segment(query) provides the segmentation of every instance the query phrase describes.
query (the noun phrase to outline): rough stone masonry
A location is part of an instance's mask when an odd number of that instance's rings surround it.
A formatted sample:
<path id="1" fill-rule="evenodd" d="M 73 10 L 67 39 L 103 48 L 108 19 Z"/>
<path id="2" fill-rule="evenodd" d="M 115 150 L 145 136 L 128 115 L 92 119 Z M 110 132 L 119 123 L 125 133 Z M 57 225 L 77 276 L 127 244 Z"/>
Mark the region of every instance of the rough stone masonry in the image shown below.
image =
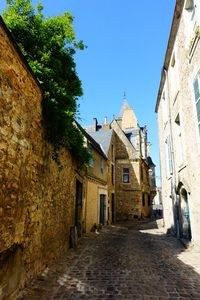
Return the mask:
<path id="1" fill-rule="evenodd" d="M 0 299 L 14 296 L 24 284 L 28 278 L 32 277 L 46 267 L 48 263 L 68 248 L 70 228 L 74 221 L 75 169 L 75 163 L 68 151 L 62 151 L 61 155 L 62 169 L 51 159 L 51 147 L 45 142 L 42 124 L 42 94 L 39 84 L 31 72 L 8 30 L 0 18 L 0 187 Z"/>

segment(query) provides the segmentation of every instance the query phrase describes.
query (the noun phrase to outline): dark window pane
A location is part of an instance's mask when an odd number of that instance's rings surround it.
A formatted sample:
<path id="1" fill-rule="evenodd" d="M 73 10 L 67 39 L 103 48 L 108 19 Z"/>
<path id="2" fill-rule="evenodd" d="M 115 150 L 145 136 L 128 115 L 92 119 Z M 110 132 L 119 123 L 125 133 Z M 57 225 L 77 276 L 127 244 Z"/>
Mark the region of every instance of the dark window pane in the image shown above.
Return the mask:
<path id="1" fill-rule="evenodd" d="M 114 184 L 114 165 L 111 165 L 111 172 L 112 184 Z"/>
<path id="2" fill-rule="evenodd" d="M 194 80 L 194 86 L 195 98 L 196 102 L 200 97 L 200 90 L 198 80 L 198 78 L 196 78 L 195 82 Z"/>
<path id="3" fill-rule="evenodd" d="M 167 143 L 168 148 L 168 152 L 169 166 L 169 171 L 171 175 L 172 173 L 172 167 L 173 169 L 172 160 L 171 145 L 171 141 L 170 136 L 168 136 Z"/>
<path id="4" fill-rule="evenodd" d="M 123 168 L 123 173 L 129 173 L 129 168 Z"/>
<path id="5" fill-rule="evenodd" d="M 129 183 L 129 175 L 128 174 L 124 174 L 123 177 L 123 182 L 125 183 Z"/>
<path id="6" fill-rule="evenodd" d="M 197 115 L 198 121 L 199 123 L 200 121 L 200 98 L 199 100 L 196 104 Z"/>
<path id="7" fill-rule="evenodd" d="M 152 205 L 151 204 L 151 199 L 149 194 L 148 196 L 148 206 Z"/>
<path id="8" fill-rule="evenodd" d="M 142 205 L 145 206 L 145 194 L 143 192 L 142 197 Z"/>

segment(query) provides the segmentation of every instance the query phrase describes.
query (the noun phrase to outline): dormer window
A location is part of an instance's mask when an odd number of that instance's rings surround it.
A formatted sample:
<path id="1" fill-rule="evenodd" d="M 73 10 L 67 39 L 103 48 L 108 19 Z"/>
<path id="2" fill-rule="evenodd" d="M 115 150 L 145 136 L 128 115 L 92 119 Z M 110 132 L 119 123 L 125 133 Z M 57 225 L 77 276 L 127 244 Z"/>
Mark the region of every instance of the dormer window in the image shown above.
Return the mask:
<path id="1" fill-rule="evenodd" d="M 194 6 L 194 0 L 186 0 L 185 7 L 186 10 L 193 10 Z"/>
<path id="2" fill-rule="evenodd" d="M 175 54 L 173 54 L 171 62 L 171 66 L 174 67 L 175 65 Z"/>

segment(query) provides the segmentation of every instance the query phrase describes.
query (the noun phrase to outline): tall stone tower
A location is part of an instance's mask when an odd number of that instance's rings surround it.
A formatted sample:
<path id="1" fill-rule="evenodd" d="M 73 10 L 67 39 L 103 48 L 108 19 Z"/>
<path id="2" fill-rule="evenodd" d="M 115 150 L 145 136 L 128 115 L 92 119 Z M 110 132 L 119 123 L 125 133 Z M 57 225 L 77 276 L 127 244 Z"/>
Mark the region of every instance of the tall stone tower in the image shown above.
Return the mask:
<path id="1" fill-rule="evenodd" d="M 119 220 L 147 217 L 151 215 L 152 200 L 152 196 L 150 184 L 148 159 L 147 154 L 147 131 L 146 126 L 140 128 L 135 112 L 129 105 L 124 93 L 123 103 L 118 118 L 114 119 L 110 126 L 116 134 L 115 145 L 115 184 L 116 206 L 116 218 Z"/>
<path id="2" fill-rule="evenodd" d="M 122 130 L 133 128 L 137 128 L 138 124 L 138 123 L 134 110 L 130 107 L 126 98 L 126 96 L 124 92 L 124 97 L 122 106 L 121 108 L 119 117 L 122 119 L 121 124 Z"/>

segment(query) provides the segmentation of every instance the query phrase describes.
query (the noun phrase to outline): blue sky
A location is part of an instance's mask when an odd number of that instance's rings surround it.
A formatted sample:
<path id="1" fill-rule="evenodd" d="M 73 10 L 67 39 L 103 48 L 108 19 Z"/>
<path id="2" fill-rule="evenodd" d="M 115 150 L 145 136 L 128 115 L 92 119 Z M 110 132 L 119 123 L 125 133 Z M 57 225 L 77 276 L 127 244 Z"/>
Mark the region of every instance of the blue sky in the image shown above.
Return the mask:
<path id="1" fill-rule="evenodd" d="M 62 14 L 65 10 L 70 12 L 75 16 L 74 23 L 77 38 L 83 40 L 87 46 L 86 50 L 80 51 L 76 54 L 75 59 L 77 66 L 77 71 L 82 82 L 84 94 L 80 99 L 80 107 L 81 125 L 92 125 L 93 117 L 97 117 L 99 123 L 101 124 L 105 115 L 111 122 L 113 115 L 117 116 L 123 101 L 123 95 L 125 90 L 129 105 L 133 108 L 138 118 L 141 127 L 146 123 L 148 128 L 148 138 L 151 145 L 151 155 L 153 160 L 157 166 L 157 175 L 159 178 L 159 154 L 158 145 L 157 122 L 156 115 L 154 111 L 161 73 L 163 63 L 172 20 L 173 12 L 175 4 L 175 0 L 156 0 L 152 1 L 148 0 L 90 0 L 43 0 L 44 10 L 44 14 L 49 16 Z M 5 6 L 5 0 L 0 0 L 0 12 Z"/>

